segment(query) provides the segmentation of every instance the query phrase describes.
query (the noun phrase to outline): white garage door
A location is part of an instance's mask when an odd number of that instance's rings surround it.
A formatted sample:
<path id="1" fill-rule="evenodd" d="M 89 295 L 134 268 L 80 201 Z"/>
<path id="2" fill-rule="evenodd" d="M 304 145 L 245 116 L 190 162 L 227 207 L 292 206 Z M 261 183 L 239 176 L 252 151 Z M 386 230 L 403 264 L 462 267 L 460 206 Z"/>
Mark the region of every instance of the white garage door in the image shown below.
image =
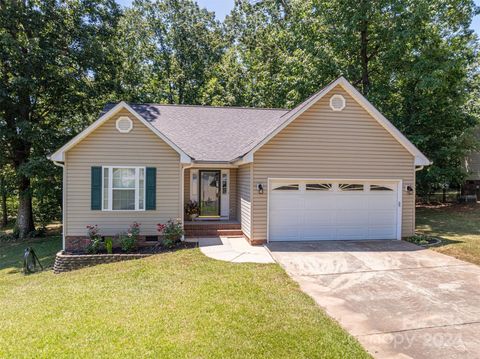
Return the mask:
<path id="1" fill-rule="evenodd" d="M 370 182 L 352 180 L 344 181 L 310 180 L 305 181 L 291 180 L 271 181 L 269 188 L 269 241 L 350 240 L 383 239 L 399 239 L 399 231 L 397 227 L 401 210 L 401 203 L 399 199 L 398 181 L 379 182 L 369 181 Z"/>

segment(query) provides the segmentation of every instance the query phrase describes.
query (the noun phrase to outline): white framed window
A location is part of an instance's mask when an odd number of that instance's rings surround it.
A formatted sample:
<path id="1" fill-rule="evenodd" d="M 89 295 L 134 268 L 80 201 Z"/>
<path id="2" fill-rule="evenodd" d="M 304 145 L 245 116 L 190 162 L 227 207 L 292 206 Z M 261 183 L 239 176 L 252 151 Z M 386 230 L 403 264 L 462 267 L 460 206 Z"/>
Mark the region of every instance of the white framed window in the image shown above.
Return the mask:
<path id="1" fill-rule="evenodd" d="M 333 190 L 333 184 L 331 183 L 307 183 L 306 186 L 306 190 L 309 191 L 329 191 Z"/>
<path id="2" fill-rule="evenodd" d="M 300 188 L 299 184 L 288 184 L 286 185 L 281 185 L 274 188 L 272 189 L 275 191 L 296 191 L 300 189 Z"/>
<path id="3" fill-rule="evenodd" d="M 342 191 L 364 191 L 364 184 L 352 183 L 340 183 L 338 186 L 339 190 Z"/>
<path id="4" fill-rule="evenodd" d="M 141 211 L 145 210 L 145 167 L 115 166 L 104 166 L 102 169 L 102 211 Z"/>

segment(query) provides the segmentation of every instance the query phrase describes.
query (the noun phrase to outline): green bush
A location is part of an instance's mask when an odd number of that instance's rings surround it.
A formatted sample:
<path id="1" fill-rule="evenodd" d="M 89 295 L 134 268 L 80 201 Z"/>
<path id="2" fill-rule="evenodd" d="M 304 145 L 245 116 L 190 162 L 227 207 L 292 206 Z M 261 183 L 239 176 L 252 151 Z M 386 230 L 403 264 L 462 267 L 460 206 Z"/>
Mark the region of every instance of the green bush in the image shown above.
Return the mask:
<path id="1" fill-rule="evenodd" d="M 123 233 L 119 235 L 122 251 L 126 252 L 130 252 L 134 250 L 136 248 L 138 239 L 139 239 L 140 229 L 140 224 L 136 222 L 133 222 L 130 226 L 127 232 L 128 233 Z"/>
<path id="2" fill-rule="evenodd" d="M 15 239 L 15 237 L 11 234 L 4 233 L 0 232 L 0 242 L 7 242 L 14 241 Z"/>
<path id="3" fill-rule="evenodd" d="M 113 252 L 113 239 L 110 237 L 106 237 L 105 240 L 105 247 L 108 254 L 112 254 Z"/>
<path id="4" fill-rule="evenodd" d="M 99 229 L 97 225 L 87 225 L 86 227 L 88 231 L 87 234 L 90 240 L 90 241 L 86 249 L 86 252 L 90 254 L 96 254 L 99 252 L 102 240 L 102 238 L 100 234 L 99 233 Z"/>
<path id="5" fill-rule="evenodd" d="M 122 251 L 126 252 L 130 252 L 134 250 L 136 246 L 136 238 L 132 235 L 129 233 L 121 233 L 123 234 L 119 234 L 119 238 Z"/>
<path id="6" fill-rule="evenodd" d="M 165 225 L 157 225 L 157 227 L 163 234 L 163 244 L 167 247 L 172 247 L 179 242 L 180 242 L 182 237 L 184 233 L 181 223 L 178 221 L 174 222 L 173 220 L 169 220 Z"/>
<path id="7" fill-rule="evenodd" d="M 424 234 L 416 234 L 413 236 L 408 238 L 407 241 L 418 245 L 428 245 L 432 239 L 428 236 Z"/>
<path id="8" fill-rule="evenodd" d="M 95 239 L 89 241 L 91 242 L 87 245 L 86 249 L 86 252 L 89 254 L 96 254 L 99 252 L 101 245 L 101 237 L 100 239 Z"/>

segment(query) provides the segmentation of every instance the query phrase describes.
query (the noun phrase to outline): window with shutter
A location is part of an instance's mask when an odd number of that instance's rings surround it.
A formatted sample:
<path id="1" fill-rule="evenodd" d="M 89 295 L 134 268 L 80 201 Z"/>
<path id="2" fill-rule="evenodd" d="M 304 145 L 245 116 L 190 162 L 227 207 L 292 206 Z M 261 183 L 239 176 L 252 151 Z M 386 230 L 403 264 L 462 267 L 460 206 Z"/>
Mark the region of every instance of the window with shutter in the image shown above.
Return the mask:
<path id="1" fill-rule="evenodd" d="M 91 167 L 91 210 L 102 210 L 101 202 L 102 204 L 102 167 Z"/>
<path id="2" fill-rule="evenodd" d="M 100 172 L 100 193 L 102 206 L 102 210 L 107 211 L 141 211 L 145 210 L 145 196 L 146 188 L 145 179 L 146 167 L 112 166 L 103 166 Z"/>
<path id="3" fill-rule="evenodd" d="M 146 206 L 145 210 L 155 210 L 156 208 L 156 168 L 151 167 L 147 167 L 146 170 L 146 201 L 145 199 Z"/>

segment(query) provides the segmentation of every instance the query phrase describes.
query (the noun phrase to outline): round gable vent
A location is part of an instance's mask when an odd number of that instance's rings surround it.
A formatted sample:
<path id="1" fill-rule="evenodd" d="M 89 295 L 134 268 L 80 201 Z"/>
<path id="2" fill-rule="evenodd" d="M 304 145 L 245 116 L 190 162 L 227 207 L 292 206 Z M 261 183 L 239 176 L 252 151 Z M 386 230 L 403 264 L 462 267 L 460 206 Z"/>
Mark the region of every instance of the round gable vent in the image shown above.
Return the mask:
<path id="1" fill-rule="evenodd" d="M 345 108 L 346 104 L 345 98 L 342 95 L 336 94 L 330 98 L 330 106 L 333 111 L 341 111 Z"/>
<path id="2" fill-rule="evenodd" d="M 116 127 L 119 132 L 123 133 L 127 133 L 131 131 L 133 127 L 133 123 L 131 119 L 129 117 L 123 116 L 121 117 L 119 117 L 116 121 Z"/>

